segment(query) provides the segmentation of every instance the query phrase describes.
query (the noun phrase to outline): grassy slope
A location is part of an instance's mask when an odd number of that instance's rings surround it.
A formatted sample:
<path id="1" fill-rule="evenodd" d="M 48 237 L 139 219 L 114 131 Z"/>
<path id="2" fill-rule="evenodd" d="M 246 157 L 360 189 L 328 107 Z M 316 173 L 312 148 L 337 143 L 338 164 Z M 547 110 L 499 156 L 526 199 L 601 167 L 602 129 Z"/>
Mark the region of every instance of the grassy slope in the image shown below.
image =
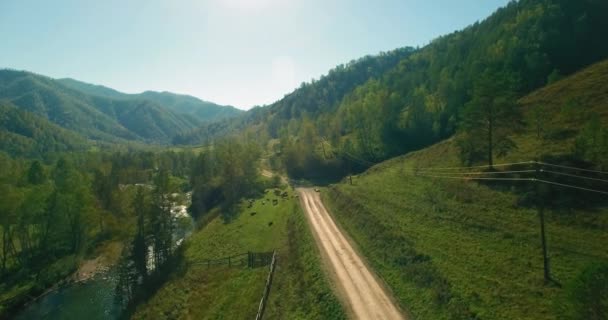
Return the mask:
<path id="1" fill-rule="evenodd" d="M 354 187 L 344 183 L 329 187 L 323 196 L 338 221 L 349 233 L 376 270 L 394 291 L 399 302 L 418 319 L 444 319 L 477 316 L 482 319 L 555 319 L 568 308 L 565 289 L 543 285 L 541 251 L 536 210 L 518 206 L 518 195 L 471 182 L 440 180 L 412 176 L 407 170 L 417 166 L 460 166 L 454 140 L 450 139 L 424 150 L 385 162 L 356 177 Z M 564 155 L 571 152 L 575 135 L 589 117 L 598 116 L 608 124 L 608 61 L 591 67 L 572 77 L 540 90 L 521 100 L 527 125 L 524 130 L 513 136 L 519 148 L 498 162 L 533 160 L 538 149 L 541 154 Z M 604 248 L 608 241 L 608 208 L 597 208 L 592 211 L 547 212 L 547 236 L 553 276 L 566 286 L 591 261 L 608 261 L 608 251 Z M 543 130 L 547 138 L 541 142 L 535 140 L 533 108 L 543 108 Z"/>
<path id="2" fill-rule="evenodd" d="M 296 202 L 293 198 L 286 200 L 279 200 L 279 205 L 274 206 L 266 200 L 263 206 L 261 199 L 275 199 L 274 193 L 269 192 L 263 198 L 257 199 L 253 207 L 249 210 L 243 205 L 238 216 L 226 224 L 218 217 L 192 236 L 188 241 L 185 255 L 188 262 L 217 258 L 249 251 L 256 252 L 278 250 L 278 263 L 265 319 L 279 318 L 284 319 L 309 318 L 342 318 L 342 311 L 326 282 L 312 240 Z M 263 289 L 268 272 L 268 267 L 254 269 L 219 267 L 195 267 L 191 266 L 181 274 L 177 274 L 147 303 L 139 307 L 134 319 L 239 319 L 254 318 Z M 258 212 L 253 217 L 250 212 Z M 288 191 L 293 195 L 293 190 Z"/>

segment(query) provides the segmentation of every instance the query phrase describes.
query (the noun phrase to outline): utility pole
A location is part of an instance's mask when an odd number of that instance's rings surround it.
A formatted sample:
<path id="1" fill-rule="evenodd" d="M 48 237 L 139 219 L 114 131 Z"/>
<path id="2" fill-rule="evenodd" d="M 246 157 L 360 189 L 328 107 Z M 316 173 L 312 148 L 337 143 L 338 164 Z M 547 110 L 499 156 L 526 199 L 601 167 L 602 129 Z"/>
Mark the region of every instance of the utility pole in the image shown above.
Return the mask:
<path id="1" fill-rule="evenodd" d="M 545 231 L 544 210 L 544 202 L 543 195 L 540 183 L 538 180 L 541 172 L 540 165 L 537 160 L 536 165 L 536 187 L 537 205 L 537 209 L 540 221 L 540 228 L 543 257 L 544 279 L 545 283 L 549 283 L 551 281 L 549 261 L 547 251 Z"/>
<path id="2" fill-rule="evenodd" d="M 541 240 L 543 256 L 543 263 L 544 277 L 545 285 L 551 281 L 549 260 L 547 252 L 546 238 L 545 234 L 544 207 L 544 195 L 542 187 L 540 182 L 537 180 L 541 178 L 540 152 L 538 147 L 537 150 L 537 157 L 535 162 L 535 166 L 536 172 L 535 171 L 536 185 L 537 209 L 540 221 L 540 226 Z M 542 132 L 541 123 L 541 119 L 540 115 L 537 115 L 536 120 L 537 141 L 541 142 Z"/>

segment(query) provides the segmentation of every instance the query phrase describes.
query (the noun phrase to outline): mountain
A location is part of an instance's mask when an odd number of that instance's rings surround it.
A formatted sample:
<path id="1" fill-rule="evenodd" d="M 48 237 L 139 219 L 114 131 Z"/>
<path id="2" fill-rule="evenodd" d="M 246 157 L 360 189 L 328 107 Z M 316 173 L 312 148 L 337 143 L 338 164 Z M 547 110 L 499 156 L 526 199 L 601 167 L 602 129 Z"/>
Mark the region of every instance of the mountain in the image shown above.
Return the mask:
<path id="1" fill-rule="evenodd" d="M 242 132 L 247 128 L 260 127 L 267 131 L 272 137 L 276 137 L 281 126 L 291 119 L 300 119 L 304 116 L 313 116 L 320 113 L 330 113 L 335 111 L 340 101 L 357 87 L 369 80 L 380 76 L 394 67 L 399 61 L 416 51 L 411 47 L 405 47 L 376 55 L 369 55 L 338 66 L 319 79 L 308 83 L 303 83 L 301 87 L 286 95 L 278 101 L 268 106 L 262 107 L 255 107 L 237 117 L 204 125 L 190 132 L 185 133 L 175 138 L 174 142 L 178 144 L 197 144 L 210 142 L 214 139 L 236 132 Z"/>
<path id="2" fill-rule="evenodd" d="M 465 121 L 482 123 L 481 119 L 473 121 L 472 116 L 485 108 L 484 98 L 494 104 L 513 101 L 549 83 L 608 57 L 608 43 L 604 40 L 604 30 L 608 30 L 608 2 L 601 0 L 574 1 L 570 0 L 522 0 L 511 2 L 484 20 L 459 31 L 437 38 L 423 48 L 410 50 L 406 54 L 389 56 L 393 58 L 370 77 L 361 74 L 358 63 L 337 69 L 321 80 L 303 86 L 271 106 L 251 111 L 236 119 L 204 126 L 196 131 L 179 136 L 173 141 L 180 143 L 199 143 L 211 138 L 233 133 L 245 132 L 269 139 L 281 139 L 281 160 L 293 176 L 301 176 L 339 172 L 336 166 L 349 171 L 348 161 L 341 159 L 329 161 L 318 150 L 324 138 L 335 147 L 365 161 L 375 162 L 425 147 L 449 137 L 462 128 Z M 362 61 L 372 65 L 388 56 L 382 54 Z M 362 165 L 352 165 L 361 169 Z"/>
<path id="3" fill-rule="evenodd" d="M 202 100 L 192 96 L 177 94 L 169 92 L 146 91 L 139 94 L 127 94 L 104 86 L 91 84 L 68 78 L 56 80 L 69 87 L 91 95 L 115 99 L 142 100 L 150 101 L 159 104 L 168 109 L 178 114 L 192 116 L 201 122 L 212 122 L 233 117 L 239 115 L 242 111 L 232 106 L 225 106 Z"/>
<path id="4" fill-rule="evenodd" d="M 130 99 L 120 99 L 91 95 L 66 86 L 59 81 L 43 76 L 23 71 L 5 70 L 0 70 L 0 99 L 9 102 L 22 110 L 30 112 L 66 129 L 76 132 L 89 139 L 110 142 L 138 141 L 152 143 L 165 143 L 178 133 L 195 128 L 200 123 L 190 117 L 179 114 L 156 102 L 148 100 Z"/>
<path id="5" fill-rule="evenodd" d="M 87 94 L 92 95 L 110 98 L 117 99 L 125 99 L 130 98 L 130 95 L 120 92 L 111 88 L 106 87 L 101 85 L 97 85 L 84 82 L 75 79 L 69 78 L 62 78 L 60 79 L 56 79 L 56 81 L 68 87 Z"/>

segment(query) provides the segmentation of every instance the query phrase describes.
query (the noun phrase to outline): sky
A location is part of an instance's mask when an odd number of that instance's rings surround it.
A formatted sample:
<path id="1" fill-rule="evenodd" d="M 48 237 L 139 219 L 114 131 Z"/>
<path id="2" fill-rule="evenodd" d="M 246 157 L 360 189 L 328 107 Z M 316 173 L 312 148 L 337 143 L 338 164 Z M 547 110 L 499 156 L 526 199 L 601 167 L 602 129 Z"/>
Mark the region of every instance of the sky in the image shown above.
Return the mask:
<path id="1" fill-rule="evenodd" d="M 128 93 L 138 93 L 146 90 L 165 91 L 192 95 L 215 103 L 232 105 L 244 109 L 272 103 L 295 89 L 302 83 L 317 79 L 337 65 L 364 56 L 407 46 L 423 46 L 438 36 L 461 29 L 488 16 L 498 8 L 507 4 L 508 0 L 198 0 L 0 0 L 0 67 L 30 71 L 56 78 L 69 77 L 86 82 L 103 85 Z"/>

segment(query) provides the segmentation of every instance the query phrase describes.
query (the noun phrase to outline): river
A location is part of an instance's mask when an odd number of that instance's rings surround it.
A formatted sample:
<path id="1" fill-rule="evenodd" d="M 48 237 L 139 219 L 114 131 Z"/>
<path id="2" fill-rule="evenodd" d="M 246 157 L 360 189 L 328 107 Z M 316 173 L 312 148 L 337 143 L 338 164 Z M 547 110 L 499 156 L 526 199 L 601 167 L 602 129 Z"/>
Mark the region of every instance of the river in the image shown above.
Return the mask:
<path id="1" fill-rule="evenodd" d="M 110 270 L 99 274 L 84 282 L 71 283 L 51 292 L 35 301 L 29 304 L 14 317 L 15 320 L 60 320 L 111 320 L 119 318 L 119 311 L 115 302 L 115 289 L 117 277 L 113 267 Z M 187 213 L 186 208 L 191 200 L 191 192 L 185 196 L 187 202 L 183 204 L 174 204 L 171 211 L 176 221 L 174 239 L 179 246 L 192 231 L 194 225 L 191 217 Z"/>

